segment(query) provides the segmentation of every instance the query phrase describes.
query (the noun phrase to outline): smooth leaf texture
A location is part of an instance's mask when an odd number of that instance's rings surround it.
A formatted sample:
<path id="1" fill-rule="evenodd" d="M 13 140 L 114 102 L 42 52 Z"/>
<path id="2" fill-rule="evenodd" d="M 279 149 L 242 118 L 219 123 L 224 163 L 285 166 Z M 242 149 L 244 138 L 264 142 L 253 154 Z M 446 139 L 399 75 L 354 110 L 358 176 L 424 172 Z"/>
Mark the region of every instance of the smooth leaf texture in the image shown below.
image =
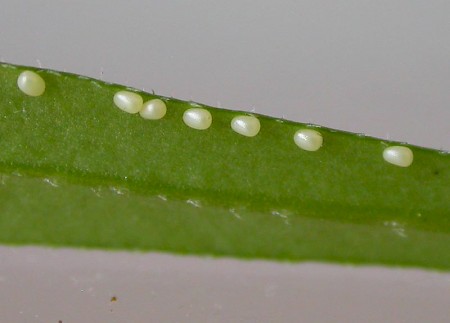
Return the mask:
<path id="1" fill-rule="evenodd" d="M 147 120 L 121 111 L 113 103 L 114 93 L 128 88 L 70 74 L 13 65 L 1 64 L 0 70 L 0 242 L 7 244 L 36 244 L 114 249 L 153 250 L 208 255 L 274 259 L 294 261 L 303 260 L 334 261 L 351 263 L 401 265 L 450 269 L 450 155 L 444 152 L 407 145 L 414 152 L 414 162 L 409 168 L 397 167 L 384 161 L 382 155 L 385 148 L 396 143 L 330 129 L 257 115 L 261 123 L 261 133 L 251 138 L 237 134 L 229 127 L 233 117 L 249 113 L 219 109 L 137 91 L 144 99 L 159 98 L 166 102 L 167 114 L 160 120 Z M 24 70 L 34 70 L 46 81 L 46 92 L 40 97 L 28 97 L 17 88 L 17 77 Z M 323 134 L 324 146 L 316 152 L 303 151 L 294 144 L 293 133 L 302 128 L 312 128 Z M 188 128 L 181 119 L 186 109 L 199 106 L 209 110 L 213 118 L 212 126 L 205 131 Z"/>

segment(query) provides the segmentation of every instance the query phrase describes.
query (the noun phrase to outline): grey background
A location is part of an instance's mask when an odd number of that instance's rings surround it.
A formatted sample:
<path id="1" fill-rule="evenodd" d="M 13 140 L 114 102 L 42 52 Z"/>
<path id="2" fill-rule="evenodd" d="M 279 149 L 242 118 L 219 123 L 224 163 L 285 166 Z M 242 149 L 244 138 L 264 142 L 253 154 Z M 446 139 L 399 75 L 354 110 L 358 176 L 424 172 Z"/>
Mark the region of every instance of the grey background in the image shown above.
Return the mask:
<path id="1" fill-rule="evenodd" d="M 6 62 L 64 70 L 155 92 L 160 94 L 232 109 L 251 110 L 261 113 L 446 150 L 450 150 L 450 1 L 362 1 L 110 1 L 0 1 L 0 59 Z M 31 248 L 0 248 L 0 322 L 71 322 L 244 321 L 341 321 L 444 322 L 449 315 L 450 295 L 450 275 L 429 272 L 373 268 L 357 268 L 326 265 L 259 263 L 166 256 L 150 254 L 111 253 Z M 111 304 L 110 295 L 117 295 L 118 301 Z"/>
<path id="2" fill-rule="evenodd" d="M 336 128 L 438 148 L 450 149 L 450 1 L 392 1 L 338 1 L 191 1 L 176 1 L 1 1 L 0 26 L 0 56 L 4 61 L 45 67 L 73 72 L 149 90 L 162 94 L 222 107 L 249 110 L 299 121 L 316 123 Z"/>
<path id="3" fill-rule="evenodd" d="M 448 322 L 450 297 L 450 275 L 409 269 L 391 269 L 312 264 L 295 264 L 186 257 L 157 254 L 110 253 L 95 251 L 55 250 L 32 248 L 17 249 L 0 247 L 0 294 L 1 322 L 80 322 L 300 322 Z M 115 295 L 117 302 L 110 302 Z"/>

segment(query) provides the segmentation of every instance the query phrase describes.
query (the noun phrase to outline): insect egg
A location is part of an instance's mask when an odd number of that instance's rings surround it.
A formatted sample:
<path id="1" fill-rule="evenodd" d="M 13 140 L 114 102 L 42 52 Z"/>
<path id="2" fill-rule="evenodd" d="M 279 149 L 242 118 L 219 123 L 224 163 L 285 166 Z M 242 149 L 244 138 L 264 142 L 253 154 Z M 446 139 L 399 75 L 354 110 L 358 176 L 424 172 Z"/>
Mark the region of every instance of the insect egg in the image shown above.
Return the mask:
<path id="1" fill-rule="evenodd" d="M 142 97 L 138 94 L 133 92 L 127 91 L 120 91 L 116 93 L 115 94 L 113 100 L 116 106 L 122 110 L 126 112 L 134 114 L 137 113 L 142 110 L 143 106 L 143 101 Z"/>
<path id="2" fill-rule="evenodd" d="M 212 122 L 212 117 L 211 113 L 207 110 L 202 108 L 192 108 L 187 110 L 186 110 L 183 115 L 183 120 L 186 125 L 194 129 L 200 130 L 204 130 L 209 128 L 211 126 Z"/>
<path id="3" fill-rule="evenodd" d="M 407 167 L 411 165 L 413 161 L 413 153 L 410 148 L 402 146 L 392 146 L 384 149 L 383 153 L 383 157 L 385 161 L 394 165 L 402 167 Z"/>
<path id="4" fill-rule="evenodd" d="M 231 123 L 231 127 L 235 132 L 248 137 L 252 137 L 256 136 L 259 132 L 261 127 L 260 122 L 256 117 L 252 116 L 237 116 L 232 119 Z"/>
<path id="5" fill-rule="evenodd" d="M 17 84 L 20 90 L 27 95 L 32 96 L 38 96 L 42 95 L 45 91 L 45 82 L 43 78 L 35 72 L 29 70 L 22 72 L 19 76 L 17 80 Z"/>
<path id="6" fill-rule="evenodd" d="M 167 109 L 166 105 L 162 100 L 158 99 L 153 99 L 144 103 L 142 109 L 139 113 L 142 118 L 152 120 L 156 120 L 160 119 L 164 117 L 167 111 Z"/>
<path id="7" fill-rule="evenodd" d="M 298 130 L 294 135 L 294 141 L 297 146 L 304 150 L 309 151 L 316 151 L 320 149 L 323 144 L 323 137 L 318 131 L 310 129 L 301 129 L 303 130 Z"/>

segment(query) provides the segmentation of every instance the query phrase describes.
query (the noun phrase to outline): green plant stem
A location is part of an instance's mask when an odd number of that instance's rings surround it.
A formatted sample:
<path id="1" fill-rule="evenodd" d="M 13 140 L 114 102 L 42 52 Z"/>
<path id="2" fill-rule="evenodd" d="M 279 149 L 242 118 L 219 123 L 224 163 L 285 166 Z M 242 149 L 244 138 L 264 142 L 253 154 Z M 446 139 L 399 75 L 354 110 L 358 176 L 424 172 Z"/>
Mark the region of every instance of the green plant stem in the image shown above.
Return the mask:
<path id="1" fill-rule="evenodd" d="M 167 103 L 168 113 L 162 120 L 152 121 L 122 112 L 113 103 L 113 94 L 124 87 L 66 73 L 2 64 L 0 70 L 0 242 L 7 244 L 37 244 L 115 249 L 158 250 L 172 252 L 290 260 L 311 260 L 415 266 L 450 269 L 450 155 L 444 152 L 408 145 L 414 152 L 414 163 L 406 169 L 386 163 L 381 156 L 385 147 L 399 143 L 258 115 L 262 129 L 256 137 L 250 138 L 236 134 L 229 126 L 233 116 L 246 113 L 200 106 L 209 110 L 214 118 L 211 129 L 200 131 L 189 128 L 182 121 L 183 111 L 198 104 L 137 91 L 144 99 L 159 98 Z M 27 97 L 17 88 L 17 76 L 24 70 L 34 70 L 46 80 L 46 92 L 41 97 Z M 303 127 L 319 130 L 324 139 L 324 146 L 316 153 L 300 150 L 292 139 L 295 132 Z"/>

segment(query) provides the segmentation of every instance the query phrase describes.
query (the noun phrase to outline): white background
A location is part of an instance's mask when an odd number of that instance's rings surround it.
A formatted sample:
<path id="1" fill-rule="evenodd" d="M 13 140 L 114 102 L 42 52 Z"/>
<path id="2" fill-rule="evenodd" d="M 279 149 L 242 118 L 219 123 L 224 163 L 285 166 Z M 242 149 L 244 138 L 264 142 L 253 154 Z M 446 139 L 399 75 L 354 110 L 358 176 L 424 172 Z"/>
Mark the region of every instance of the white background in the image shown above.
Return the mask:
<path id="1" fill-rule="evenodd" d="M 450 148 L 450 1 L 361 1 L 293 1 L 0 1 L 0 60 L 7 62 L 63 70 L 140 88 L 160 94 L 232 109 L 251 110 L 265 114 L 446 150 Z M 118 253 L 55 250 L 0 248 L 0 322 L 81 322 L 244 321 L 342 321 L 443 322 L 448 316 L 450 275 L 415 271 L 309 265 L 289 265 Z M 112 295 L 119 297 L 116 303 L 109 302 Z"/>

